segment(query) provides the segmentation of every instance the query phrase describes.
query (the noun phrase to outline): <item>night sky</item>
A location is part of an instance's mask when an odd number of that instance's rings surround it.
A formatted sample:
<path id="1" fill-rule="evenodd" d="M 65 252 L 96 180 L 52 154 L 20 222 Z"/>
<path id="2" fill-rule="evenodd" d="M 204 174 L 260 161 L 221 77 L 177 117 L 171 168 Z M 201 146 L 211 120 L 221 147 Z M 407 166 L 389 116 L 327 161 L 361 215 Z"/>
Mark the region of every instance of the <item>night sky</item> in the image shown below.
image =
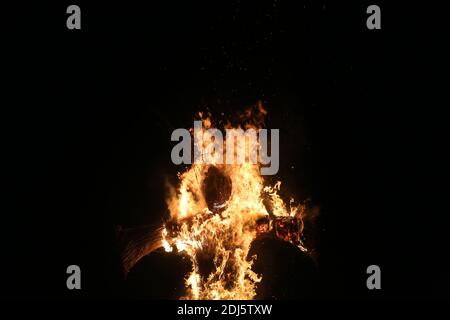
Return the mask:
<path id="1" fill-rule="evenodd" d="M 6 73 L 2 109 L 5 193 L 2 234 L 3 252 L 1 297 L 29 298 L 133 298 L 176 299 L 183 294 L 183 278 L 191 265 L 178 255 L 155 253 L 141 260 L 125 281 L 121 275 L 115 232 L 117 225 L 128 227 L 160 223 L 167 217 L 165 179 L 175 180 L 182 167 L 172 164 L 170 135 L 175 128 L 191 128 L 196 111 L 209 111 L 217 118 L 229 116 L 261 101 L 268 110 L 267 128 L 280 128 L 280 171 L 267 181 L 282 180 L 283 197 L 306 201 L 321 211 L 314 229 L 316 259 L 311 259 L 290 245 L 270 238 L 254 244 L 258 259 L 254 269 L 264 274 L 257 298 L 274 299 L 321 298 L 425 298 L 449 297 L 450 276 L 443 219 L 445 211 L 439 206 L 445 195 L 434 179 L 442 179 L 440 151 L 444 118 L 434 109 L 445 84 L 432 85 L 434 62 L 442 54 L 432 40 L 439 35 L 424 31 L 420 15 L 433 16 L 434 10 L 416 10 L 379 3 L 382 11 L 382 30 L 366 29 L 366 8 L 373 2 L 299 1 L 250 1 L 150 1 L 146 3 L 98 4 L 76 0 L 82 11 L 82 29 L 69 31 L 65 25 L 68 1 L 8 7 L 4 30 Z M 382 291 L 366 289 L 366 267 L 374 263 L 382 267 Z M 75 263 L 82 269 L 82 291 L 66 290 L 66 268 Z"/>

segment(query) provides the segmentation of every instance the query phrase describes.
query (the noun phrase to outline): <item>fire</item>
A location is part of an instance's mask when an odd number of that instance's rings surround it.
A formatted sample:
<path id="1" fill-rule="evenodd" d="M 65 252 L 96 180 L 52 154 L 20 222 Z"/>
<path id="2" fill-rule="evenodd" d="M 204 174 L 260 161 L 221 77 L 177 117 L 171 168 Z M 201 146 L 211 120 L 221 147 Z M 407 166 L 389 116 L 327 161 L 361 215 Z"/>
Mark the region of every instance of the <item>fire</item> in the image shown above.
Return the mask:
<path id="1" fill-rule="evenodd" d="M 285 203 L 278 193 L 281 187 L 281 180 L 274 185 L 268 185 L 260 173 L 259 166 L 248 161 L 241 164 L 194 163 L 184 172 L 179 175 L 179 185 L 177 189 L 172 189 L 167 202 L 170 213 L 170 218 L 161 231 L 161 246 L 168 252 L 176 252 L 188 256 L 193 268 L 185 277 L 186 294 L 182 299 L 251 299 L 255 298 L 257 285 L 263 277 L 251 270 L 257 256 L 248 257 L 251 245 L 258 235 L 274 230 L 277 236 L 298 246 L 303 251 L 307 251 L 301 239 L 303 221 L 304 205 L 294 205 L 292 198 L 289 203 Z M 245 129 L 251 128 L 258 129 L 262 127 L 266 111 L 259 103 L 257 107 L 243 113 L 240 120 Z M 201 133 L 203 146 L 206 149 L 211 141 L 206 129 L 212 127 L 213 122 L 210 116 L 200 114 L 204 129 Z M 250 159 L 250 153 L 255 151 L 248 144 L 242 145 L 235 144 L 234 153 L 240 152 L 238 148 L 245 148 L 246 159 Z M 241 123 L 233 128 L 231 124 L 226 124 L 226 128 L 241 129 Z M 226 150 L 216 150 L 213 152 L 223 152 Z"/>

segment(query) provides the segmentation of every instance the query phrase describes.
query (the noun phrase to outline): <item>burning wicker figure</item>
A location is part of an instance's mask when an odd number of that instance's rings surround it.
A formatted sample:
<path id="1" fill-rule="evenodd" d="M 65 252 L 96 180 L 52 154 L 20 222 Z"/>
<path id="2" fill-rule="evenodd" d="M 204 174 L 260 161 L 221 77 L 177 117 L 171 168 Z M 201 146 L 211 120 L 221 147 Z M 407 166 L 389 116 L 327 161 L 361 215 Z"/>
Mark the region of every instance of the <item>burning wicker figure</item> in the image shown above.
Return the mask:
<path id="1" fill-rule="evenodd" d="M 256 257 L 247 257 L 252 242 L 259 236 L 271 234 L 298 247 L 301 251 L 307 251 L 302 241 L 304 206 L 300 205 L 294 206 L 291 201 L 287 206 L 278 194 L 282 182 L 277 183 L 273 186 L 265 186 L 257 164 L 245 163 L 233 165 L 195 164 L 180 176 L 180 185 L 178 189 L 172 189 L 167 202 L 171 217 L 161 228 L 144 227 L 133 229 L 120 229 L 118 235 L 122 250 L 121 256 L 125 273 L 129 271 L 142 257 L 159 248 L 164 248 L 166 252 L 176 252 L 188 256 L 192 264 L 192 270 L 186 277 L 186 299 L 252 299 L 256 294 L 256 284 L 262 280 L 251 268 Z M 205 272 L 202 261 L 209 261 L 211 267 Z M 246 122 L 246 126 L 252 126 L 251 122 Z M 206 123 L 210 125 L 211 121 L 207 119 Z"/>

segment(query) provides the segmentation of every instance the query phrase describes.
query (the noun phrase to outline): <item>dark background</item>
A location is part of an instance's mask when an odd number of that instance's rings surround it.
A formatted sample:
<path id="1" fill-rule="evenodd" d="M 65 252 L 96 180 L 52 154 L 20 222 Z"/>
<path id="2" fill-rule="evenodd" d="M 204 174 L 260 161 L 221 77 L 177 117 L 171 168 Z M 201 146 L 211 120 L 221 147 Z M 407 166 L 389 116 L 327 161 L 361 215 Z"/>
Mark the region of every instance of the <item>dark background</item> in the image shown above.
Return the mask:
<path id="1" fill-rule="evenodd" d="M 444 180 L 442 132 L 446 119 L 434 107 L 442 105 L 437 94 L 445 88 L 443 81 L 434 85 L 435 62 L 441 55 L 435 15 L 441 9 L 379 3 L 382 13 L 382 30 L 367 30 L 365 9 L 372 2 L 300 1 L 157 1 L 94 4 L 86 1 L 13 5 L 3 10 L 4 74 L 2 105 L 4 206 L 2 228 L 2 297 L 37 298 L 178 298 L 182 293 L 182 279 L 190 265 L 178 256 L 156 253 L 143 259 L 124 282 L 120 273 L 114 233 L 116 225 L 131 226 L 160 223 L 166 216 L 164 178 L 173 178 L 181 169 L 170 162 L 170 134 L 174 128 L 190 128 L 195 111 L 203 110 L 230 115 L 261 100 L 268 109 L 268 128 L 281 128 L 280 170 L 277 177 L 282 181 L 283 196 L 307 201 L 321 209 L 316 228 L 316 264 L 287 244 L 274 241 L 259 242 L 255 249 L 259 255 L 256 269 L 264 273 L 258 298 L 387 298 L 448 297 L 449 267 L 447 260 L 445 211 L 440 206 L 446 195 L 437 180 Z M 382 291 L 369 291 L 366 287 L 366 267 L 374 263 L 382 267 Z M 66 30 L 66 7 L 76 3 L 82 8 L 82 30 Z M 82 291 L 66 290 L 66 268 L 75 263 L 82 269 Z"/>

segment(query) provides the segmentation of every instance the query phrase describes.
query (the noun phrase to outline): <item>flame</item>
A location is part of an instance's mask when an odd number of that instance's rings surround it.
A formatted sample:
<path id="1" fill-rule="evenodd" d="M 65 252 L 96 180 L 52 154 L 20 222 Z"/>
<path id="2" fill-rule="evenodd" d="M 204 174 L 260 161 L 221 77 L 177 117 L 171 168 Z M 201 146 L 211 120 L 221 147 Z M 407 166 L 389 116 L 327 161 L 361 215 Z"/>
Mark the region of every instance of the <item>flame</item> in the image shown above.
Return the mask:
<path id="1" fill-rule="evenodd" d="M 301 221 L 302 215 L 302 205 L 295 206 L 292 199 L 287 206 L 278 193 L 281 187 L 281 180 L 272 186 L 266 185 L 258 165 L 248 161 L 240 165 L 195 163 L 179 176 L 179 189 L 171 193 L 167 201 L 171 217 L 169 221 L 176 221 L 176 226 L 165 225 L 162 231 L 162 244 L 166 252 L 176 251 L 189 257 L 193 270 L 185 277 L 186 294 L 182 299 L 253 299 L 256 294 L 256 287 L 263 277 L 255 273 L 251 268 L 257 256 L 249 256 L 250 247 L 258 232 L 257 220 L 270 217 L 266 206 L 270 208 L 270 214 L 277 217 L 295 217 Z M 229 197 L 218 203 L 209 204 L 205 197 L 204 184 L 212 168 L 228 179 L 232 187 Z M 259 129 L 264 123 L 264 117 L 267 113 L 260 102 L 257 107 L 245 112 L 240 118 L 245 128 Z M 211 128 L 213 123 L 209 115 L 199 114 L 204 126 L 198 137 L 206 148 L 211 141 L 206 129 Z M 250 159 L 251 147 L 235 144 L 234 151 L 236 155 L 239 148 L 245 148 L 246 160 Z M 205 259 L 211 263 L 210 271 L 205 275 L 202 271 L 202 263 Z M 240 124 L 235 127 L 228 123 L 225 128 L 242 129 Z M 300 242 L 298 246 L 305 252 L 304 245 Z M 263 198 L 271 204 L 264 204 Z M 214 150 L 219 153 L 226 150 Z"/>

